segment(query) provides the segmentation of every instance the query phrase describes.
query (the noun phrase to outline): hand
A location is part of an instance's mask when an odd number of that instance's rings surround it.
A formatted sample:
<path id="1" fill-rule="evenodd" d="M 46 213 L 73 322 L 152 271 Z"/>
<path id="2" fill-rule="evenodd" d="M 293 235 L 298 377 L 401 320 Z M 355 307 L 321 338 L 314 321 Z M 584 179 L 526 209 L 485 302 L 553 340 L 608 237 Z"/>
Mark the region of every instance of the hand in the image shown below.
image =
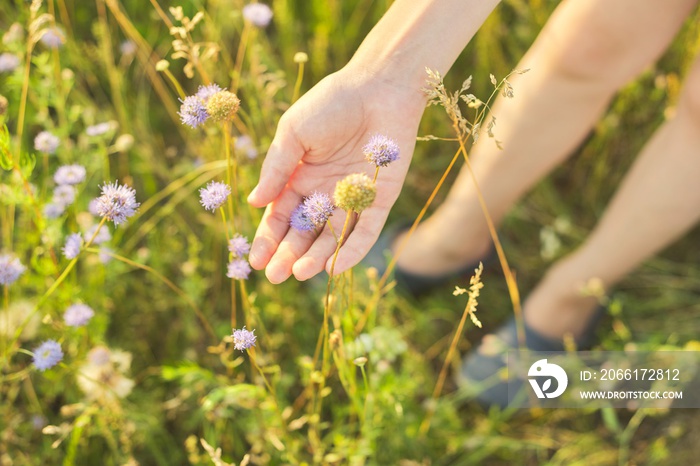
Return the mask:
<path id="1" fill-rule="evenodd" d="M 400 148 L 400 160 L 380 169 L 377 181 L 377 196 L 373 204 L 363 212 L 341 249 L 334 270 L 336 275 L 358 263 L 367 253 L 378 237 L 390 210 L 400 192 L 412 157 L 418 126 L 425 104 L 420 89 L 406 89 L 382 77 L 348 67 L 327 77 L 307 93 L 284 114 L 279 123 L 276 134 L 263 164 L 259 182 L 248 198 L 250 204 L 257 207 L 267 207 L 254 239 L 249 257 L 251 266 L 259 270 L 266 268 L 266 276 L 273 283 L 281 283 L 293 274 L 299 280 L 307 280 L 325 269 L 329 273 L 337 242 L 327 226 L 318 234 L 313 231 L 300 232 L 289 227 L 290 214 L 305 196 L 317 190 L 332 195 L 336 182 L 349 174 L 363 172 L 372 177 L 376 168 L 365 160 L 362 149 L 372 134 L 379 133 L 395 140 Z M 330 220 L 336 233 L 340 235 L 346 213 L 337 208 Z"/>

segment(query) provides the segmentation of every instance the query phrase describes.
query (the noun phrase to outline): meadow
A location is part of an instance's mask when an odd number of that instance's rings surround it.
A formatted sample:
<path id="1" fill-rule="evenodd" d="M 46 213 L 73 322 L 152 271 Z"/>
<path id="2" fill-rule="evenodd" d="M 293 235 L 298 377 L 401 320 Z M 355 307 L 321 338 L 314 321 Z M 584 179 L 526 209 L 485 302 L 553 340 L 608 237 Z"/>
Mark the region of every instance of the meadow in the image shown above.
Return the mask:
<path id="1" fill-rule="evenodd" d="M 246 204 L 281 115 L 301 95 L 328 74 L 341 68 L 391 3 L 387 0 L 272 0 L 272 16 L 244 17 L 244 0 L 184 0 L 179 3 L 137 0 L 7 0 L 0 3 L 0 255 L 15 276 L 3 275 L 0 310 L 0 465 L 235 465 L 292 464 L 436 466 L 441 465 L 655 465 L 695 463 L 700 419 L 693 409 L 490 410 L 468 400 L 449 377 L 468 350 L 514 311 L 504 274 L 497 264 L 485 269 L 476 313 L 483 329 L 469 321 L 456 333 L 468 296 L 453 296 L 454 285 L 469 288 L 468 276 L 417 300 L 393 290 L 392 282 L 361 266 L 341 275 L 327 288 L 326 279 L 272 285 L 261 272 L 246 270 L 246 246 L 227 247 L 235 237 L 252 239 L 263 212 Z M 683 74 L 700 48 L 700 18 L 696 11 L 660 61 L 622 89 L 575 155 L 531 191 L 508 215 L 498 234 L 524 297 L 552 262 L 577 246 L 593 226 L 645 140 L 674 109 Z M 699 349 L 700 233 L 696 229 L 629 276 L 605 299 L 609 312 L 599 331 L 601 349 Z M 448 90 L 457 90 L 468 76 L 473 76 L 470 92 L 486 102 L 494 90 L 490 74 L 501 80 L 512 72 L 558 2 L 553 0 L 503 0 L 443 81 Z M 460 147 L 443 106 L 427 108 L 419 133 L 453 140 L 419 140 L 404 190 L 388 222 L 417 217 Z M 213 83 L 230 92 L 208 107 L 212 121 L 181 120 L 183 100 Z M 232 194 L 209 206 L 199 197 L 213 183 L 227 183 Z M 458 170 L 454 167 L 427 212 L 441 201 Z M 244 328 L 255 333 L 255 346 L 250 347 L 250 334 L 231 333 Z"/>

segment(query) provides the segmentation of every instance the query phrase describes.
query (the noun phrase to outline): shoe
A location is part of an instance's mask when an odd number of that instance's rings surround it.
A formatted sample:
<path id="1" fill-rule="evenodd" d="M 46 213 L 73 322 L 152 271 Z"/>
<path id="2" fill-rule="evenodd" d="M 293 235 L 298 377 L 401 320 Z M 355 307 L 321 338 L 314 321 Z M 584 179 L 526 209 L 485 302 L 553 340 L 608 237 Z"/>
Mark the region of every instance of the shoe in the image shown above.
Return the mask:
<path id="1" fill-rule="evenodd" d="M 464 389 L 466 394 L 484 406 L 497 406 L 504 408 L 509 406 L 508 390 L 509 386 L 509 378 L 507 372 L 507 351 L 519 348 L 516 321 L 513 316 L 507 323 L 502 326 L 494 333 L 485 336 L 479 346 L 464 358 L 461 370 L 457 375 L 457 384 Z M 545 337 L 524 323 L 526 348 L 533 351 L 546 352 L 562 352 L 566 350 L 561 340 Z M 578 350 L 589 350 L 596 341 L 595 331 L 599 322 L 605 313 L 604 307 L 599 306 L 595 311 L 582 335 L 574 340 Z M 525 382 L 521 379 L 510 379 L 511 390 Z"/>
<path id="2" fill-rule="evenodd" d="M 480 262 L 486 266 L 492 263 L 496 257 L 493 247 L 487 256 L 480 261 L 465 266 L 454 272 L 434 276 L 416 274 L 401 269 L 397 264 L 394 268 L 393 273 L 397 288 L 413 296 L 418 297 L 459 277 L 472 275 Z M 413 221 L 402 221 L 387 228 L 383 231 L 375 244 L 361 263 L 366 267 L 374 267 L 378 272 L 378 276 L 382 276 L 387 269 L 392 253 L 392 245 L 401 234 L 410 229 Z"/>

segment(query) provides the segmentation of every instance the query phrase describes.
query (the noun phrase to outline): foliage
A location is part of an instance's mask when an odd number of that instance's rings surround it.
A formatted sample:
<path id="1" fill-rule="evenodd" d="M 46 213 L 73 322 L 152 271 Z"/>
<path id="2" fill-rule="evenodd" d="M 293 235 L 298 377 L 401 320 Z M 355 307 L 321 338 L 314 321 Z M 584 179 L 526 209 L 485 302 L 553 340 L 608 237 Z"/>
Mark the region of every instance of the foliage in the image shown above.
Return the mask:
<path id="1" fill-rule="evenodd" d="M 243 0 L 192 0 L 170 10 L 155 0 L 38 1 L 0 3 L 0 28 L 5 34 L 0 50 L 21 57 L 18 68 L 0 74 L 0 92 L 10 104 L 0 119 L 0 253 L 12 252 L 28 268 L 18 281 L 6 287 L 0 320 L 0 464 L 401 464 L 610 464 L 629 454 L 632 462 L 666 463 L 670 451 L 691 463 L 692 437 L 684 414 L 636 411 L 512 413 L 467 404 L 440 368 L 457 367 L 461 356 L 484 333 L 472 327 L 454 334 L 463 303 L 446 289 L 418 303 L 394 293 L 373 270 L 355 269 L 328 285 L 319 282 L 272 285 L 254 271 L 248 280 L 230 280 L 225 274 L 233 253 L 226 242 L 234 233 L 251 238 L 262 214 L 245 204 L 280 116 L 302 91 L 344 64 L 391 1 L 274 0 L 272 24 L 261 28 L 243 19 Z M 543 182 L 505 219 L 503 246 L 518 270 L 537 271 L 581 242 L 641 143 L 633 134 L 652 131 L 677 95 L 678 69 L 685 68 L 698 44 L 694 17 L 662 61 L 624 89 L 577 156 Z M 442 108 L 428 108 L 421 129 L 422 138 L 396 216 L 416 215 L 460 145 L 449 140 L 454 121 L 462 145 L 482 127 L 490 137 L 496 120 L 483 121 L 489 100 L 474 97 L 512 88 L 488 75 L 507 76 L 557 2 L 510 0 L 494 13 L 443 83 Z M 605 348 L 618 349 L 637 341 L 640 347 L 685 348 L 699 330 L 687 311 L 696 311 L 698 260 L 695 233 L 629 278 L 609 300 L 613 330 L 602 335 Z M 492 330 L 511 310 L 507 285 L 497 270 L 485 270 L 464 315 Z M 181 123 L 179 100 L 215 82 L 241 99 L 218 113 L 220 120 L 193 129 Z M 108 181 L 134 187 L 139 208 L 123 225 L 115 227 L 90 213 L 90 205 Z M 53 215 L 56 168 L 69 164 L 84 165 L 88 177 L 76 185 L 76 199 Z M 32 362 L 32 350 L 48 338 L 59 341 L 64 355 L 58 366 L 39 372 Z M 201 208 L 198 192 L 212 181 L 225 181 L 234 189 L 213 214 Z M 83 326 L 67 326 L 62 314 L 75 303 L 89 304 L 95 315 Z M 235 350 L 231 327 L 255 329 L 256 346 L 244 352 Z M 60 139 L 55 155 L 36 150 L 32 141 L 43 130 Z M 82 232 L 81 254 L 69 261 L 61 252 L 67 237 Z M 518 275 L 520 289 L 527 290 L 539 278 L 537 272 Z M 49 30 L 65 40 L 58 48 L 47 45 L 41 39 Z M 99 229 L 109 229 L 110 239 L 98 239 Z M 662 307 L 670 310 L 664 317 L 651 312 Z M 462 116 L 477 108 L 472 122 Z M 502 27 L 517 22 L 513 32 Z"/>

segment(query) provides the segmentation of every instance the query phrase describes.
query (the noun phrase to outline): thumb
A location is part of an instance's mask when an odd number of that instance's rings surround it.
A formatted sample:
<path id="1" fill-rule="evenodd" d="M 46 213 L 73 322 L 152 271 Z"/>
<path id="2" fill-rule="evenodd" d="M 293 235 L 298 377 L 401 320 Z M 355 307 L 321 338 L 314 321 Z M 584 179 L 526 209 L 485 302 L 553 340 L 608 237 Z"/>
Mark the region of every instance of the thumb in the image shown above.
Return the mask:
<path id="1" fill-rule="evenodd" d="M 290 127 L 281 120 L 274 138 L 269 149 L 262 166 L 259 180 L 257 185 L 248 196 L 248 202 L 255 207 L 264 207 L 278 197 L 292 175 L 305 152 L 303 147 Z"/>

